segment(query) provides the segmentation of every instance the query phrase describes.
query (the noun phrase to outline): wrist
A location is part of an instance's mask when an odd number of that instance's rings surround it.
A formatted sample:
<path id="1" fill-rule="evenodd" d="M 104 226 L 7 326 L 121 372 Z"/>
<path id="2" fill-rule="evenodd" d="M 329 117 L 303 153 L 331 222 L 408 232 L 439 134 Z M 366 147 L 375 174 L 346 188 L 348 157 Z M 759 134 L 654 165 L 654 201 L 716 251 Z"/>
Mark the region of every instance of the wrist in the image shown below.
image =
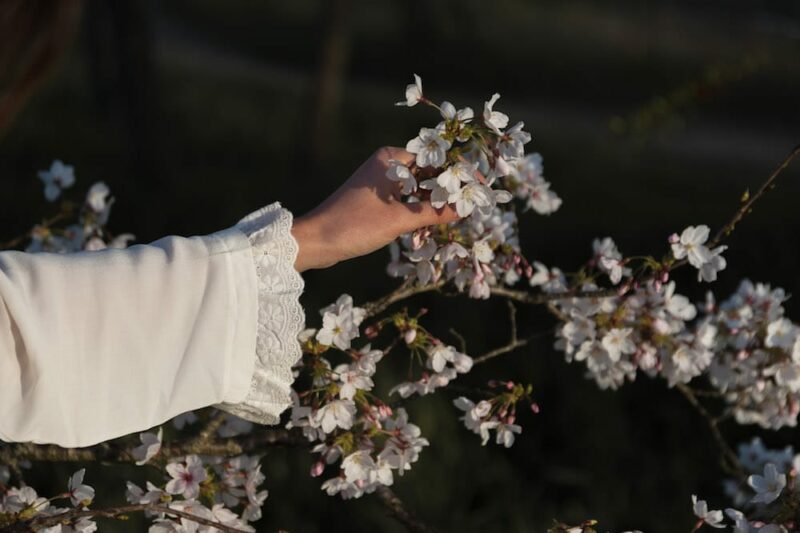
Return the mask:
<path id="1" fill-rule="evenodd" d="M 305 215 L 294 219 L 291 232 L 298 245 L 298 253 L 295 263 L 295 269 L 299 272 L 312 269 L 329 267 L 337 263 L 335 252 L 330 245 L 330 240 L 324 237 L 323 230 L 324 226 L 318 217 Z"/>

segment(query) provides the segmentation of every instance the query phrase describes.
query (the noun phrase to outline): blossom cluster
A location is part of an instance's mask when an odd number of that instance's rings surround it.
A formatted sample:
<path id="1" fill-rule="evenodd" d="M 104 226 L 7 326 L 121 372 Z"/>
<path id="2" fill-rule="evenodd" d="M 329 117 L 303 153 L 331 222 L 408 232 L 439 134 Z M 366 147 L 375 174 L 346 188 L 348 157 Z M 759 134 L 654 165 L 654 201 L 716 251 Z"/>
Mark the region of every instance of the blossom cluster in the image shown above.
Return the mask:
<path id="1" fill-rule="evenodd" d="M 249 523 L 260 519 L 262 515 L 261 508 L 268 495 L 266 490 L 259 489 L 265 479 L 258 457 L 243 455 L 231 458 L 215 456 L 203 457 L 191 454 L 167 463 L 165 470 L 169 477 L 162 486 L 147 482 L 145 490 L 131 482 L 127 482 L 126 498 L 129 503 L 147 505 L 156 504 L 165 509 L 145 510 L 145 514 L 154 518 L 149 532 L 154 533 L 212 532 L 217 530 L 211 526 L 201 524 L 186 517 L 171 515 L 167 509 L 172 509 L 243 531 L 256 531 Z M 233 511 L 237 508 L 241 508 L 240 515 Z"/>
<path id="2" fill-rule="evenodd" d="M 461 419 L 467 429 L 480 436 L 482 441 L 482 445 L 486 445 L 491 437 L 490 431 L 495 431 L 495 442 L 499 445 L 501 444 L 507 448 L 512 446 L 515 440 L 515 435 L 522 433 L 522 427 L 516 423 L 517 406 L 520 401 L 525 400 L 529 403 L 533 412 L 538 412 L 538 405 L 533 402 L 530 397 L 532 390 L 531 386 L 524 387 L 513 382 L 493 382 L 489 384 L 506 390 L 500 394 L 493 395 L 476 403 L 463 396 L 456 398 L 453 403 L 456 407 L 464 413 Z"/>
<path id="3" fill-rule="evenodd" d="M 788 297 L 782 289 L 744 280 L 732 296 L 717 306 L 712 298 L 707 301 L 712 320 L 719 332 L 715 356 L 709 371 L 710 380 L 732 406 L 737 422 L 744 424 L 754 423 L 766 428 L 776 429 L 786 426 L 795 426 L 800 408 L 800 327 L 785 317 L 783 303 Z"/>
<path id="4" fill-rule="evenodd" d="M 548 215 L 560 208 L 561 200 L 552 190 L 543 176 L 542 157 L 538 154 L 525 155 L 525 145 L 532 139 L 521 121 L 508 129 L 509 116 L 493 108 L 501 96 L 497 93 L 484 103 L 483 111 L 478 117 L 470 107 L 459 109 L 447 101 L 437 105 L 423 94 L 421 79 L 415 75 L 415 83 L 407 86 L 406 100 L 397 104 L 411 106 L 422 103 L 437 109 L 442 119 L 434 128 L 422 127 L 417 137 L 407 142 L 406 150 L 415 156 L 414 162 L 391 161 L 386 176 L 397 183 L 406 202 L 428 202 L 436 208 L 452 207 L 462 219 L 457 222 L 426 228 L 401 236 L 391 248 L 392 258 L 388 268 L 389 275 L 415 280 L 424 285 L 442 280 L 453 281 L 461 292 L 469 286 L 470 297 L 488 299 L 491 286 L 516 283 L 523 276 L 530 277 L 531 268 L 519 249 L 517 214 L 511 200 L 516 196 L 527 208 Z"/>
<path id="5" fill-rule="evenodd" d="M 745 482 L 732 479 L 726 480 L 724 484 L 725 491 L 732 500 L 735 507 L 725 509 L 724 513 L 734 533 L 783 533 L 796 530 L 793 513 L 800 501 L 800 496 L 797 492 L 797 477 L 800 470 L 800 454 L 796 454 L 792 445 L 781 449 L 767 449 L 759 437 L 755 437 L 748 443 L 740 444 L 738 448 L 738 459 L 747 476 Z M 722 510 L 709 510 L 707 504 L 693 496 L 693 506 L 695 514 L 701 523 L 716 528 L 726 527 Z"/>
<path id="6" fill-rule="evenodd" d="M 392 485 L 395 474 L 402 476 L 418 458 L 420 452 L 428 443 L 418 426 L 409 422 L 405 408 L 392 408 L 372 393 L 377 366 L 389 350 L 374 349 L 368 342 L 356 350 L 352 342 L 361 335 L 360 326 L 366 316 L 365 310 L 354 305 L 352 298 L 344 294 L 333 304 L 321 310 L 322 328 L 305 330 L 301 335 L 304 356 L 297 368 L 298 381 L 306 380 L 308 387 L 293 393 L 294 403 L 287 428 L 302 428 L 303 433 L 315 446 L 311 449 L 318 457 L 311 469 L 311 476 L 321 476 L 329 465 L 336 465 L 337 474 L 323 482 L 322 489 L 331 495 L 337 494 L 344 498 L 355 498 L 374 491 L 379 485 Z M 415 358 L 425 354 L 427 373 L 418 381 L 401 384 L 393 389 L 403 398 L 415 393 L 426 394 L 454 377 L 458 370 L 467 371 L 471 366 L 471 359 L 436 340 L 420 326 L 416 318 L 400 314 L 368 327 L 368 335 L 374 339 L 384 326 L 396 327 L 398 341 L 406 345 Z M 346 361 L 335 365 L 330 362 L 334 355 Z"/>
<path id="7" fill-rule="evenodd" d="M 66 515 L 54 525 L 41 528 L 37 530 L 44 533 L 91 533 L 97 530 L 97 525 L 91 518 L 68 516 L 70 511 L 87 509 L 95 497 L 95 489 L 83 482 L 86 469 L 77 470 L 69 479 L 66 492 L 50 498 L 41 497 L 35 489 L 27 485 L 15 486 L 7 486 L 11 475 L 6 467 L 0 465 L 0 529 L 22 520 L 32 520 L 43 519 Z M 68 500 L 72 507 L 60 507 L 52 503 L 57 500 Z"/>
<path id="8" fill-rule="evenodd" d="M 135 237 L 129 233 L 113 236 L 106 227 L 114 200 L 107 184 L 99 180 L 91 186 L 77 211 L 77 221 L 62 227 L 54 223 L 36 225 L 31 231 L 31 239 L 26 248 L 26 252 L 42 252 L 69 253 L 85 250 L 89 251 L 110 248 L 125 248 Z M 64 190 L 71 187 L 76 181 L 73 167 L 57 160 L 51 164 L 51 169 L 40 171 L 38 175 L 45 185 L 45 197 L 52 202 L 59 198 Z M 75 209 L 72 203 L 65 201 L 62 205 L 62 214 L 68 214 Z"/>
<path id="9" fill-rule="evenodd" d="M 676 293 L 676 284 L 665 276 L 634 283 L 631 271 L 611 238 L 594 241 L 594 255 L 582 273 L 582 279 L 575 288 L 560 270 L 535 263 L 536 272 L 529 282 L 546 293 L 566 293 L 576 288 L 583 293 L 602 292 L 596 281 L 599 274 L 606 275 L 613 284 L 619 284 L 624 279 L 622 291 L 611 295 L 566 297 L 555 299 L 551 304 L 562 321 L 557 330 L 556 348 L 564 352 L 567 360 L 585 362 L 589 375 L 602 388 L 616 389 L 627 380 L 633 381 L 639 370 L 650 376 L 660 375 L 671 385 L 687 383 L 707 369 L 712 361 L 717 331 L 716 326 L 709 320 L 702 320 L 690 329 L 687 324 L 697 317 L 697 308 L 684 296 Z"/>

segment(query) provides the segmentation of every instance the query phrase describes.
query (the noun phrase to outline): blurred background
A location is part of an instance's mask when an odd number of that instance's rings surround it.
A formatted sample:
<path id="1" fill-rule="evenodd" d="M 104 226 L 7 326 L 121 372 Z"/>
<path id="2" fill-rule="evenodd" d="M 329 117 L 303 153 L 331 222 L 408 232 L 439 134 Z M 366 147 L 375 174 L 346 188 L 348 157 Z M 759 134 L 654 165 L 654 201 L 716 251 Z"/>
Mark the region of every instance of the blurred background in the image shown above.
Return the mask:
<path id="1" fill-rule="evenodd" d="M 531 214 L 522 218 L 522 247 L 528 257 L 569 271 L 589 257 L 593 237 L 613 236 L 625 255 L 663 254 L 669 233 L 702 222 L 716 229 L 734 212 L 745 189 L 755 189 L 800 140 L 800 4 L 795 0 L 494 0 L 333 0 L 327 1 L 89 0 L 77 15 L 75 35 L 60 42 L 57 63 L 0 139 L 0 242 L 23 232 L 49 213 L 36 172 L 57 158 L 75 166 L 81 192 L 96 179 L 108 182 L 117 199 L 109 228 L 146 242 L 168 234 L 204 234 L 228 227 L 250 211 L 277 200 L 299 215 L 323 199 L 380 145 L 404 145 L 421 127 L 438 121 L 428 108 L 394 108 L 414 72 L 422 76 L 427 97 L 479 108 L 495 90 L 503 95 L 497 106 L 534 134 L 529 150 L 543 153 L 546 177 L 565 202 L 560 211 L 548 218 Z M 412 401 L 408 409 L 431 443 L 414 469 L 393 487 L 418 514 L 445 531 L 543 532 L 554 518 L 567 522 L 598 518 L 603 530 L 684 531 L 693 524 L 689 495 L 699 493 L 715 508 L 726 507 L 715 449 L 704 421 L 665 383 L 642 377 L 617 392 L 601 391 L 551 348 L 551 337 L 475 370 L 464 381 L 477 386 L 490 377 L 532 382 L 542 413 L 519 417 L 524 430 L 512 449 L 486 446 L 461 426 L 449 392 Z M 729 240 L 728 267 L 712 290 L 725 298 L 744 276 L 800 292 L 800 164 L 795 164 Z M 304 450 L 267 450 L 263 465 L 270 493 L 259 528 L 264 531 L 402 531 L 373 497 L 347 502 L 327 497 L 308 473 L 312 458 Z M 466 336 L 468 351 L 477 355 L 507 340 L 504 302 L 420 296 L 408 305 L 431 309 L 426 325 L 447 341 L 451 326 Z M 389 253 L 381 252 L 305 276 L 309 326 L 318 324 L 317 309 L 347 291 L 360 303 L 378 297 L 397 283 L 382 273 Z M 98 503 L 119 503 L 126 479 L 144 480 L 142 469 L 90 465 L 86 479 L 102 488 Z M 521 332 L 546 331 L 554 322 L 539 308 L 519 310 Z M 30 480 L 44 492 L 49 479 L 66 480 L 74 465 L 55 465 Z M 706 290 L 688 271 L 677 276 L 682 292 L 699 301 Z M 750 438 L 757 430 L 726 423 L 721 429 L 734 442 Z M 800 443 L 796 430 L 762 434 L 769 444 Z M 102 531 L 140 531 L 144 527 L 137 517 L 127 524 L 104 524 Z M 800 320 L 800 306 L 789 300 L 788 315 Z"/>

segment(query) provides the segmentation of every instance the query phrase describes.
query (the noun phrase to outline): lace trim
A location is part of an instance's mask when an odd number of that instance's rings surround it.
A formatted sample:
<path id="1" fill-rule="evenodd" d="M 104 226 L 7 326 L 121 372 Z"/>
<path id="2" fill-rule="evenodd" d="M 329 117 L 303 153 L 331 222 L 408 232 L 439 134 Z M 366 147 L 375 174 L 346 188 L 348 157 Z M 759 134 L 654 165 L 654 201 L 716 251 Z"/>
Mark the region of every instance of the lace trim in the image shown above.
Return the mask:
<path id="1" fill-rule="evenodd" d="M 258 281 L 258 317 L 255 367 L 249 392 L 244 401 L 236 404 L 224 403 L 216 406 L 241 418 L 263 424 L 277 424 L 283 411 L 291 405 L 291 385 L 293 381 L 292 367 L 301 358 L 301 349 L 297 338 L 305 323 L 304 311 L 299 302 L 299 297 L 304 287 L 303 279 L 293 266 L 298 252 L 298 245 L 291 233 L 293 219 L 292 214 L 278 203 L 274 203 L 243 218 L 235 227 L 247 235 L 251 243 Z"/>

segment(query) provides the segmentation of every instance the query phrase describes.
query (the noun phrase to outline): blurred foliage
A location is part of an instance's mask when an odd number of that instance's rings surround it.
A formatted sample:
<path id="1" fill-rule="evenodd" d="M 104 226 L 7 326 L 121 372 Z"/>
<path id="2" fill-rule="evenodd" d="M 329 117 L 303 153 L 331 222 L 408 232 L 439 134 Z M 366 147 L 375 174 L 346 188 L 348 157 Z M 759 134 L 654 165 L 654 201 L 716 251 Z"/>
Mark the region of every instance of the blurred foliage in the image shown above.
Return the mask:
<path id="1" fill-rule="evenodd" d="M 326 18 L 326 2 L 173 0 L 131 3 L 141 24 L 126 24 L 114 8 L 123 1 L 90 1 L 84 27 L 57 74 L 33 100 L 0 146 L 0 223 L 4 239 L 20 233 L 45 214 L 35 173 L 56 157 L 73 164 L 82 183 L 105 179 L 118 197 L 111 229 L 134 232 L 144 242 L 169 234 L 203 234 L 226 227 L 251 210 L 278 199 L 298 214 L 318 203 L 380 144 L 405 144 L 426 116 L 393 108 L 414 71 L 423 76 L 427 95 L 479 108 L 493 90 L 504 94 L 498 108 L 524 120 L 534 135 L 533 147 L 544 154 L 546 175 L 566 203 L 555 216 L 523 219 L 523 247 L 529 258 L 568 269 L 589 256 L 592 237 L 613 236 L 625 254 L 661 253 L 671 232 L 696 222 L 718 226 L 734 211 L 744 190 L 759 183 L 800 139 L 800 5 L 791 1 L 603 1 L 353 0 L 347 5 L 351 38 L 342 97 L 328 158 L 310 153 L 309 138 Z M 610 531 L 636 528 L 655 533 L 689 529 L 691 493 L 703 494 L 716 508 L 725 504 L 715 452 L 705 424 L 663 383 L 643 377 L 616 393 L 600 391 L 553 351 L 545 338 L 516 353 L 492 361 L 466 379 L 473 384 L 492 377 L 532 382 L 541 413 L 522 417 L 523 433 L 513 448 L 484 447 L 459 424 L 448 393 L 411 402 L 410 410 L 431 442 L 416 467 L 394 487 L 417 513 L 447 531 L 539 532 L 553 526 L 553 518 L 572 524 L 592 517 Z M 344 502 L 325 496 L 308 473 L 311 457 L 301 450 L 270 450 L 263 463 L 270 495 L 264 508 L 263 531 L 403 531 L 373 498 Z M 800 291 L 800 220 L 796 215 L 800 170 L 795 166 L 731 238 L 727 269 L 713 289 L 726 296 L 744 276 Z M 430 308 L 429 327 L 443 336 L 454 325 L 467 339 L 469 353 L 477 354 L 506 341 L 504 304 L 425 295 L 412 304 Z M 315 310 L 346 290 L 359 302 L 377 297 L 394 283 L 382 274 L 387 254 L 380 253 L 305 276 L 309 326 L 318 323 Z M 125 478 L 141 482 L 148 469 L 89 465 L 87 480 L 98 485 L 98 504 L 122 498 Z M 74 465 L 37 469 L 30 482 L 59 491 Z M 553 322 L 541 309 L 520 309 L 521 333 L 547 329 Z M 608 128 L 614 115 L 647 135 L 619 136 Z M 684 292 L 700 299 L 705 291 L 689 272 L 678 279 Z M 141 531 L 142 523 L 135 518 L 128 523 L 104 525 L 103 531 Z M 797 431 L 787 430 L 765 437 L 766 443 L 797 441 Z M 735 443 L 754 431 L 728 424 L 722 429 Z M 684 122 L 679 130 L 663 118 L 678 110 Z M 698 87 L 710 84 L 715 88 L 697 100 Z M 787 308 L 796 320 L 800 309 L 789 301 Z M 389 361 L 401 373 L 403 361 Z"/>

